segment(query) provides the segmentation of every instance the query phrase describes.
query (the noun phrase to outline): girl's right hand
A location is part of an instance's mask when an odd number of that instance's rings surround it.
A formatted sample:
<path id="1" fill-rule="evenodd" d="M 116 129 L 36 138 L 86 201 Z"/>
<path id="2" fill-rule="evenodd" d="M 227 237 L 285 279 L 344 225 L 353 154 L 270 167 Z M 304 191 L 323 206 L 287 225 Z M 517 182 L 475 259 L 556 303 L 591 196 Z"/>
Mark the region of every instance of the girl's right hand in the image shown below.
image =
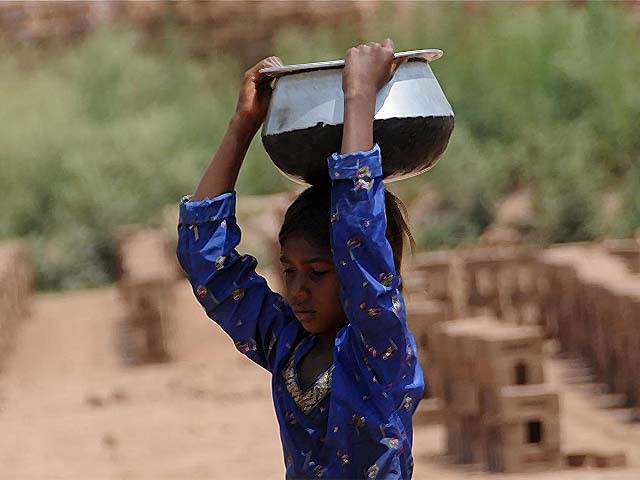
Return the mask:
<path id="1" fill-rule="evenodd" d="M 373 42 L 348 49 L 345 56 L 345 66 L 343 70 L 342 85 L 345 97 L 357 94 L 375 98 L 376 94 L 385 84 L 389 82 L 400 64 L 404 63 L 407 59 L 394 59 L 394 42 L 388 38 L 379 43 Z"/>
<path id="2" fill-rule="evenodd" d="M 261 126 L 266 116 L 272 92 L 270 81 L 272 77 L 259 73 L 260 69 L 271 67 L 283 66 L 282 61 L 277 56 L 272 56 L 262 60 L 245 72 L 236 109 L 236 116 L 243 122 L 245 122 L 256 130 Z"/>

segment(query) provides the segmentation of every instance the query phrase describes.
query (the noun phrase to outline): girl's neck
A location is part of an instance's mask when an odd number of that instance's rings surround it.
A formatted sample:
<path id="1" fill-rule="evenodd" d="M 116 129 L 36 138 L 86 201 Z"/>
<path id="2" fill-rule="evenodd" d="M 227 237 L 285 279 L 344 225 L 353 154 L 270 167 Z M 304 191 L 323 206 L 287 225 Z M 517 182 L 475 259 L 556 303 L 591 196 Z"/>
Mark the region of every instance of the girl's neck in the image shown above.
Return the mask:
<path id="1" fill-rule="evenodd" d="M 321 333 L 315 334 L 316 340 L 316 347 L 321 350 L 325 351 L 326 350 L 333 350 L 334 345 L 335 343 L 335 339 L 337 332 L 325 332 Z"/>

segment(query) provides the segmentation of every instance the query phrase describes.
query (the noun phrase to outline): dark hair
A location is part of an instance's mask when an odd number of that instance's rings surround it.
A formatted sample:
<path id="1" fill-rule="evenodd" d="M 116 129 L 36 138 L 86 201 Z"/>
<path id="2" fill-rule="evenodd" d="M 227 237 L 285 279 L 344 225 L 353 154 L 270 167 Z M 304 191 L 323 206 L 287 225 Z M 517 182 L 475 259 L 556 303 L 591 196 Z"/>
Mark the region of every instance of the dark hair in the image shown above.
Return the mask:
<path id="1" fill-rule="evenodd" d="M 315 185 L 308 188 L 299 195 L 287 209 L 278 237 L 281 248 L 283 247 L 287 238 L 296 235 L 301 234 L 305 240 L 316 247 L 330 249 L 330 212 L 331 208 L 330 195 L 330 187 L 326 185 Z M 410 244 L 411 252 L 415 251 L 415 242 L 405 219 L 407 213 L 406 208 L 400 199 L 385 189 L 385 207 L 387 219 L 386 237 L 390 244 L 393 254 L 396 271 L 399 275 L 402 262 L 404 237 L 406 235 Z"/>

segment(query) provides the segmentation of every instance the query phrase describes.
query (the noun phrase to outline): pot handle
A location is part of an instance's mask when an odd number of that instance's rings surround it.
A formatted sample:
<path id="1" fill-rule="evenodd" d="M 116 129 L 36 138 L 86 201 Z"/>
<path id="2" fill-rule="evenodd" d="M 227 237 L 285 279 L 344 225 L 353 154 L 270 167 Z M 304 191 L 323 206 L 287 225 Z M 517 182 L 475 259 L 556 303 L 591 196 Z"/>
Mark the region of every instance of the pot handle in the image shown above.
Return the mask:
<path id="1" fill-rule="evenodd" d="M 345 60 L 335 60 L 333 61 L 308 63 L 306 64 L 287 65 L 280 67 L 272 67 L 261 69 L 260 73 L 275 77 L 282 74 L 313 70 L 332 68 L 340 68 L 344 66 Z M 395 59 L 402 58 L 412 58 L 421 59 L 428 62 L 436 60 L 442 57 L 444 51 L 437 49 L 426 49 L 422 50 L 416 50 L 401 52 L 397 52 L 393 55 Z"/>

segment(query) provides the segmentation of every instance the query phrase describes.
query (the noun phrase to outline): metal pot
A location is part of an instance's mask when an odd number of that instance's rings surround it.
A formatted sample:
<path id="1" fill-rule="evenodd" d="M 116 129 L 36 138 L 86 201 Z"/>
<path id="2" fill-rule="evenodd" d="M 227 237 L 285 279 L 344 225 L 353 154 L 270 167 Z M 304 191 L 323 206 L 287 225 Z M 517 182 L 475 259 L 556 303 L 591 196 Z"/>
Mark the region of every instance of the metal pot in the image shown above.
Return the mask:
<path id="1" fill-rule="evenodd" d="M 344 60 L 267 68 L 260 71 L 274 77 L 272 97 L 262 131 L 262 139 L 265 150 L 281 172 L 296 182 L 316 184 L 328 181 L 326 158 L 333 153 L 340 151 L 342 139 L 344 99 L 342 88 L 342 72 Z M 441 50 L 418 50 L 395 53 L 396 57 L 408 57 L 408 61 L 400 65 L 393 77 L 377 94 L 373 129 L 374 141 L 379 144 L 382 154 L 383 176 L 387 181 L 403 179 L 424 172 L 435 164 L 447 146 L 454 124 L 454 114 L 428 63 L 442 56 Z"/>

